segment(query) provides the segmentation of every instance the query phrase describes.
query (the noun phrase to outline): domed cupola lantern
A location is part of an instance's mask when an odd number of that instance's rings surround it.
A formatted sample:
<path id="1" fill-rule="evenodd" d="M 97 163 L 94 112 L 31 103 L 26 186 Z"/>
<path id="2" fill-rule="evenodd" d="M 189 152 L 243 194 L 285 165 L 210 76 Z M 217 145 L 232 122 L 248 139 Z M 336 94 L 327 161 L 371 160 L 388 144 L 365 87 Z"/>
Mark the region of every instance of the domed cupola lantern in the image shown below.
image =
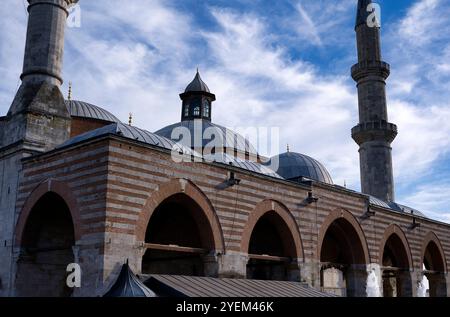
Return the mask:
<path id="1" fill-rule="evenodd" d="M 185 92 L 179 95 L 182 101 L 182 113 L 181 120 L 186 121 L 196 119 L 201 119 L 211 121 L 211 108 L 212 102 L 216 100 L 215 95 L 211 93 L 207 85 L 203 81 L 200 76 L 198 69 L 196 75 L 194 79 L 186 88 Z"/>

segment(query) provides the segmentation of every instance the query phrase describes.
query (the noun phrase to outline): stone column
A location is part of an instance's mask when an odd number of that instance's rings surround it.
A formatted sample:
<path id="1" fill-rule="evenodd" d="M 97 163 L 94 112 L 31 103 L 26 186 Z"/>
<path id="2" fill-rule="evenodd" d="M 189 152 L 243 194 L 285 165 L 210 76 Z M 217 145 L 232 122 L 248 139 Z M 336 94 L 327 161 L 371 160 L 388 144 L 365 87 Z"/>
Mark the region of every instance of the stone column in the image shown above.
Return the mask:
<path id="1" fill-rule="evenodd" d="M 300 271 L 300 281 L 306 283 L 312 287 L 320 291 L 321 287 L 320 267 L 320 263 L 315 262 L 309 263 L 311 262 L 301 262 L 299 263 Z"/>
<path id="2" fill-rule="evenodd" d="M 402 271 L 397 273 L 397 281 L 401 284 L 397 287 L 401 288 L 399 289 L 401 297 L 416 297 L 417 295 L 417 287 L 414 286 L 417 285 L 417 276 L 412 272 L 406 271 Z"/>
<path id="3" fill-rule="evenodd" d="M 228 251 L 224 254 L 218 255 L 218 273 L 219 277 L 226 278 L 246 278 L 247 274 L 248 255 L 238 252 Z"/>
<path id="4" fill-rule="evenodd" d="M 366 265 L 351 265 L 347 270 L 346 274 L 347 292 L 347 297 L 366 297 L 367 295 L 366 291 L 367 275 L 367 269 Z"/>
<path id="5" fill-rule="evenodd" d="M 446 296 L 449 297 L 450 297 L 450 275 L 449 273 L 445 273 L 446 283 Z"/>
<path id="6" fill-rule="evenodd" d="M 214 251 L 209 254 L 204 256 L 203 257 L 204 275 L 207 277 L 217 277 L 218 275 L 219 269 L 218 258 L 215 252 L 216 251 Z"/>
<path id="7" fill-rule="evenodd" d="M 368 276 L 366 286 L 366 293 L 368 297 L 382 297 L 383 295 L 383 284 L 382 271 L 380 265 L 375 263 L 373 263 L 367 266 L 367 272 Z"/>
<path id="8" fill-rule="evenodd" d="M 437 273 L 433 274 L 426 274 L 426 276 L 429 281 L 429 287 L 430 297 L 447 297 L 447 278 L 446 274 L 442 273 Z"/>
<path id="9" fill-rule="evenodd" d="M 290 263 L 287 264 L 287 279 L 290 281 L 298 282 L 301 281 L 300 275 L 301 275 L 299 263 L 297 258 Z"/>

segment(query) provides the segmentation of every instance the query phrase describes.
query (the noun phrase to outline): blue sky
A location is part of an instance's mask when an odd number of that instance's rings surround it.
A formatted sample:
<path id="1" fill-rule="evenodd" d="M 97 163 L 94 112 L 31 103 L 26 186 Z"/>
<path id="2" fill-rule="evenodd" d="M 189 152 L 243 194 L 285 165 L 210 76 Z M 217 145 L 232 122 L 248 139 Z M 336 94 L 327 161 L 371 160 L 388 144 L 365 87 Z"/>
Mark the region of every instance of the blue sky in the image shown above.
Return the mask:
<path id="1" fill-rule="evenodd" d="M 213 121 L 229 127 L 259 126 L 280 127 L 283 150 L 288 142 L 292 150 L 313 156 L 325 164 L 337 184 L 347 183 L 348 187 L 359 190 L 359 162 L 357 148 L 350 136 L 350 129 L 358 122 L 356 87 L 350 76 L 350 68 L 356 61 L 356 48 L 354 30 L 356 0 L 331 1 L 327 0 L 209 0 L 101 0 L 91 1 L 81 0 L 81 27 L 67 29 L 63 91 L 67 92 L 67 82 L 72 80 L 74 98 L 103 106 L 127 122 L 128 112 L 133 112 L 135 125 L 153 131 L 179 120 L 180 114 L 179 94 L 192 79 L 198 65 L 204 79 L 217 97 L 213 110 Z M 400 133 L 393 145 L 393 154 L 397 201 L 412 206 L 439 220 L 450 222 L 450 0 L 379 0 L 382 10 L 383 57 L 392 67 L 392 74 L 388 81 L 388 102 L 390 121 L 398 125 Z M 26 29 L 25 0 L 3 0 L 2 4 L 5 14 L 0 19 L 0 116 L 6 113 L 19 84 Z"/>

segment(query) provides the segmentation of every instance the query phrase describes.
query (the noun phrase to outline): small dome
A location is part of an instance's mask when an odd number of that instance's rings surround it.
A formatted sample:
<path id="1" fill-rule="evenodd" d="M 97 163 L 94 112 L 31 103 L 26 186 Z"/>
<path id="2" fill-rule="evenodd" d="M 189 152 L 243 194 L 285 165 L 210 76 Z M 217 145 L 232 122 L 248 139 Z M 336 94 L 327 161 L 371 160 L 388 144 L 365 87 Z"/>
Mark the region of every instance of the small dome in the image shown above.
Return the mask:
<path id="1" fill-rule="evenodd" d="M 308 156 L 299 153 L 291 152 L 287 152 L 271 158 L 273 159 L 278 158 L 279 160 L 277 173 L 284 178 L 288 180 L 298 181 L 303 177 L 318 181 L 324 183 L 333 184 L 332 178 L 329 173 L 326 169 L 321 163 L 314 159 Z"/>
<path id="2" fill-rule="evenodd" d="M 72 117 L 76 117 L 94 119 L 110 122 L 120 123 L 120 120 L 112 114 L 106 110 L 100 107 L 85 102 L 73 100 L 65 100 L 66 106 L 71 116 Z"/>
<path id="3" fill-rule="evenodd" d="M 186 87 L 185 92 L 185 93 L 190 92 L 205 92 L 210 93 L 210 91 L 208 87 L 205 82 L 201 79 L 199 72 L 197 71 L 196 75 L 193 81 Z"/>

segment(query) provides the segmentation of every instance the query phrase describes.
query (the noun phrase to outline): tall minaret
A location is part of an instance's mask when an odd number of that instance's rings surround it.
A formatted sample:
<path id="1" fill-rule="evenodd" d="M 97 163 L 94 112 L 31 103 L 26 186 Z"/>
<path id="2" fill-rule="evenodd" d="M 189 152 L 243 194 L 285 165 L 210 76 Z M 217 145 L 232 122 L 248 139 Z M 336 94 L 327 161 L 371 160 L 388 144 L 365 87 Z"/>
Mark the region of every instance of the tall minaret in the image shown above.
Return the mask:
<path id="1" fill-rule="evenodd" d="M 49 150 L 62 143 L 70 136 L 70 116 L 64 102 L 64 98 L 60 90 L 62 82 L 62 71 L 64 47 L 64 36 L 69 6 L 79 1 L 77 0 L 28 0 L 28 25 L 22 74 L 21 77 L 22 83 L 8 112 L 6 119 L 5 129 L 1 145 L 5 146 L 22 142 L 24 146 L 36 151 Z"/>
<path id="2" fill-rule="evenodd" d="M 352 77 L 357 82 L 359 105 L 359 124 L 352 129 L 352 137 L 359 146 L 361 179 L 362 192 L 376 197 L 385 201 L 395 201 L 394 188 L 391 144 L 397 135 L 397 126 L 388 122 L 386 95 L 386 80 L 390 73 L 390 65 L 382 61 L 381 53 L 380 28 L 367 21 L 372 12 L 372 0 L 359 0 L 355 30 L 357 35 L 358 63 L 352 67 Z"/>
<path id="3" fill-rule="evenodd" d="M 64 41 L 64 33 L 69 6 L 79 0 L 28 0 L 29 4 L 28 8 L 29 16 L 22 76 L 22 83 L 17 93 L 6 117 L 2 117 L 0 121 L 0 220 L 0 240 L 2 244 L 0 248 L 0 297 L 14 295 L 15 262 L 14 257 L 14 230 L 19 210 L 16 210 L 18 193 L 18 185 L 21 181 L 22 159 L 34 154 L 41 153 L 52 149 L 59 145 L 69 138 L 70 132 L 71 117 L 65 105 L 64 98 L 60 90 L 62 82 L 62 65 Z"/>

